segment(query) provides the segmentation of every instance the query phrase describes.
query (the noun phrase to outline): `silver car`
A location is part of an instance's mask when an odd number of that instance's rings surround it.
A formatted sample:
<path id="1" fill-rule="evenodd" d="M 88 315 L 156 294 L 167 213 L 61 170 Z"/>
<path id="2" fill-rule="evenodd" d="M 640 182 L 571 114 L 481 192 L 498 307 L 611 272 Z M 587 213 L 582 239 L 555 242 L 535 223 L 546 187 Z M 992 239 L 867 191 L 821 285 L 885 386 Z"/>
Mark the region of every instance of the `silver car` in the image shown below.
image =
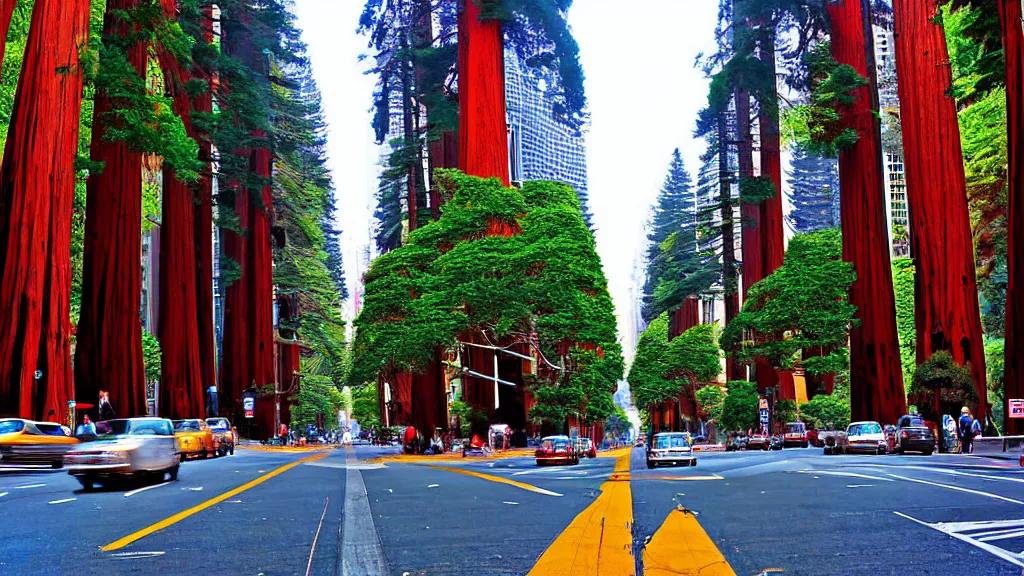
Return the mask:
<path id="1" fill-rule="evenodd" d="M 688 433 L 656 433 L 648 450 L 646 460 L 648 469 L 664 464 L 691 466 L 697 466 L 697 459 L 693 455 Z"/>
<path id="2" fill-rule="evenodd" d="M 64 456 L 64 464 L 70 475 L 75 476 L 87 491 L 97 482 L 106 483 L 113 479 L 150 477 L 163 479 L 167 473 L 172 481 L 177 478 L 180 461 L 173 426 L 170 420 L 161 418 L 132 418 L 112 420 L 97 423 L 98 440 L 78 445 Z"/>

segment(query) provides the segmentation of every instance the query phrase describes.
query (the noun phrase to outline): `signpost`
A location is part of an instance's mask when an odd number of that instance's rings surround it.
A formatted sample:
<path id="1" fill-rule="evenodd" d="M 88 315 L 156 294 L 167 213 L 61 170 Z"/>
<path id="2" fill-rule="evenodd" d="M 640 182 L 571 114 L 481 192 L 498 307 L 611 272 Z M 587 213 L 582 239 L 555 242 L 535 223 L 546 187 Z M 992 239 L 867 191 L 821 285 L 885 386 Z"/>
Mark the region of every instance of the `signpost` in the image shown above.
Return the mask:
<path id="1" fill-rule="evenodd" d="M 1024 399 L 1008 399 L 1009 411 L 1008 417 L 1012 419 L 1024 419 Z"/>
<path id="2" fill-rule="evenodd" d="M 255 397 L 251 395 L 245 395 L 243 401 L 244 417 L 250 419 L 254 418 L 255 406 Z"/>

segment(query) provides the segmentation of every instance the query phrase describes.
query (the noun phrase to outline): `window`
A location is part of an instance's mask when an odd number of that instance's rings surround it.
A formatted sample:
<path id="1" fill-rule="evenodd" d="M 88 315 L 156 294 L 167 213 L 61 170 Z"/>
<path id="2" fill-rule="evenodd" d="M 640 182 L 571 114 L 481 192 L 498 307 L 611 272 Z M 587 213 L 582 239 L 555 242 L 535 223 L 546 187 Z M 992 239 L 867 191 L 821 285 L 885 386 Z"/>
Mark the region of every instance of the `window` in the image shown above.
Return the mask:
<path id="1" fill-rule="evenodd" d="M 655 438 L 655 442 L 654 449 L 685 448 L 689 447 L 689 443 L 685 435 L 660 435 Z"/>
<path id="2" fill-rule="evenodd" d="M 167 436 L 173 435 L 173 430 L 169 421 L 165 420 L 141 420 L 133 423 L 131 427 L 131 435 L 150 436 L 160 435 Z"/>
<path id="3" fill-rule="evenodd" d="M 24 422 L 20 420 L 8 420 L 6 421 L 0 421 L 0 434 L 7 434 L 12 433 L 19 432 L 24 429 Z"/>

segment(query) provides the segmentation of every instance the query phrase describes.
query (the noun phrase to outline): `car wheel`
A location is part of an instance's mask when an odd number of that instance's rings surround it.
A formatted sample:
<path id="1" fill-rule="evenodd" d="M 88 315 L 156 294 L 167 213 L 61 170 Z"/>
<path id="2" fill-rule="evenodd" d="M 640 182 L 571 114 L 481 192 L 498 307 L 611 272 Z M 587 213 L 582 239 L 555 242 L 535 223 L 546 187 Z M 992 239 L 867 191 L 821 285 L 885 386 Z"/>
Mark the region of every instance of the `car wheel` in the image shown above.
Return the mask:
<path id="1" fill-rule="evenodd" d="M 82 486 L 83 490 L 88 491 L 93 490 L 95 483 L 95 477 L 86 475 L 76 477 Z"/>
<path id="2" fill-rule="evenodd" d="M 922 453 L 926 456 L 930 456 L 933 454 L 933 450 L 931 449 L 929 449 Z"/>
<path id="3" fill-rule="evenodd" d="M 199 454 L 199 458 L 204 460 L 208 458 L 208 453 L 205 449 Z"/>
<path id="4" fill-rule="evenodd" d="M 805 449 L 809 447 L 809 442 L 803 442 L 801 446 L 801 447 Z"/>
<path id="5" fill-rule="evenodd" d="M 169 469 L 168 472 L 170 480 L 171 481 L 176 481 L 178 477 L 179 467 L 179 465 L 175 465 L 175 466 Z"/>
<path id="6" fill-rule="evenodd" d="M 656 466 L 656 464 L 650 460 L 647 460 L 646 464 L 648 469 L 654 469 Z"/>
<path id="7" fill-rule="evenodd" d="M 690 461 L 690 466 L 694 467 L 697 466 L 697 461 L 698 460 L 694 459 Z"/>
<path id="8" fill-rule="evenodd" d="M 233 442 L 229 447 L 229 454 L 232 455 L 233 455 L 235 451 L 235 446 Z"/>

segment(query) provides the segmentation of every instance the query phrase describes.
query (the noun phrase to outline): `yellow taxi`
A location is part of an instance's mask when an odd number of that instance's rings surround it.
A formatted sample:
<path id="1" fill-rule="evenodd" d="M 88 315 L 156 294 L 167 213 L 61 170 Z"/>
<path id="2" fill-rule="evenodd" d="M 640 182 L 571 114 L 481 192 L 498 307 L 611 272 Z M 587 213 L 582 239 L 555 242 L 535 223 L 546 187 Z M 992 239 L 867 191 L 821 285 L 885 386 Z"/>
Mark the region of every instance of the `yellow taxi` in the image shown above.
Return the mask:
<path id="1" fill-rule="evenodd" d="M 203 419 L 199 419 L 173 420 L 175 437 L 177 441 L 180 455 L 183 459 L 192 456 L 206 458 L 217 454 L 217 445 L 213 432 Z"/>
<path id="2" fill-rule="evenodd" d="M 73 446 L 79 443 L 78 439 L 70 435 L 66 429 L 58 423 L 33 421 L 17 418 L 0 419 L 0 467 L 15 466 L 48 466 L 59 469 L 62 465 L 64 454 Z"/>

